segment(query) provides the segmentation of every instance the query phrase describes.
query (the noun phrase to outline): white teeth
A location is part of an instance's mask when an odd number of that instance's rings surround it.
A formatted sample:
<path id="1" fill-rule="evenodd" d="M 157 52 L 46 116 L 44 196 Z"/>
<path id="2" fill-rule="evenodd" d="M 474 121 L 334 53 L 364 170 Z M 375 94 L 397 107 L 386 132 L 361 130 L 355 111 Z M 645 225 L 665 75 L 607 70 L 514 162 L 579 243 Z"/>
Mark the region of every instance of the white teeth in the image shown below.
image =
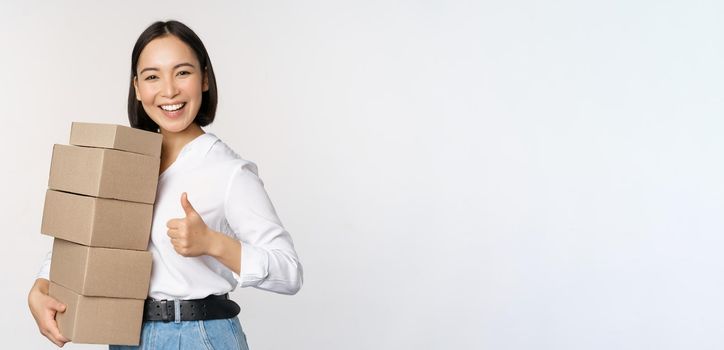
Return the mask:
<path id="1" fill-rule="evenodd" d="M 163 110 L 168 111 L 175 111 L 183 107 L 184 105 L 184 103 L 180 103 L 182 104 L 168 105 L 164 105 L 160 106 Z"/>

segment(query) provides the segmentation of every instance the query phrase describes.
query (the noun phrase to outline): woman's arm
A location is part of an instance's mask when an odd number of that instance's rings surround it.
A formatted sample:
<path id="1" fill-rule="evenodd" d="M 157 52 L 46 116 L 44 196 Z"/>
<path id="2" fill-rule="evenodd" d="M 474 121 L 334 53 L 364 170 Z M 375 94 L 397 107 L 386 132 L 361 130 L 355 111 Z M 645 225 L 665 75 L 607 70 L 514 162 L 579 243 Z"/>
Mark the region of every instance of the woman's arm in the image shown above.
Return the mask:
<path id="1" fill-rule="evenodd" d="M 49 282 L 48 278 L 51 262 L 52 253 L 48 252 L 37 275 L 36 280 L 28 295 L 28 305 L 41 333 L 56 345 L 61 347 L 70 340 L 62 336 L 58 328 L 55 318 L 57 312 L 64 312 L 66 306 L 48 295 L 49 287 Z"/>
<path id="2" fill-rule="evenodd" d="M 216 231 L 211 230 L 205 223 L 202 218 L 188 201 L 187 194 L 183 193 L 181 199 L 181 204 L 184 209 L 186 216 L 182 218 L 169 220 L 167 224 L 168 234 L 176 252 L 183 256 L 191 257 L 204 255 L 208 255 L 215 258 L 238 275 L 240 271 L 241 249 L 240 241 Z"/>
<path id="3" fill-rule="evenodd" d="M 284 294 L 296 294 L 303 284 L 303 270 L 293 244 L 291 236 L 282 225 L 260 179 L 257 175 L 256 166 L 250 162 L 246 162 L 236 169 L 229 183 L 225 203 L 225 215 L 230 227 L 237 239 L 241 241 L 239 258 L 240 270 L 236 276 L 240 287 L 252 287 Z"/>
<path id="4" fill-rule="evenodd" d="M 241 265 L 242 246 L 240 241 L 219 232 L 211 230 L 208 234 L 212 236 L 207 254 L 217 259 L 224 265 L 233 271 L 236 275 L 240 275 Z"/>
<path id="5" fill-rule="evenodd" d="M 28 295 L 28 305 L 41 333 L 52 342 L 59 347 L 63 347 L 65 343 L 71 341 L 66 338 L 60 333 L 55 317 L 58 312 L 65 312 L 66 306 L 48 295 L 49 281 L 43 278 L 37 278 Z"/>
<path id="6" fill-rule="evenodd" d="M 246 163 L 235 171 L 229 182 L 224 203 L 225 216 L 237 239 L 209 229 L 189 201 L 186 192 L 181 195 L 181 204 L 186 214 L 185 218 L 172 219 L 167 222 L 168 234 L 175 249 L 180 255 L 189 257 L 207 255 L 214 257 L 234 273 L 240 287 L 250 286 L 283 294 L 294 294 L 298 292 L 303 282 L 303 270 L 298 258 L 290 235 L 283 227 L 263 186 L 262 182 L 258 177 L 253 163 Z"/>

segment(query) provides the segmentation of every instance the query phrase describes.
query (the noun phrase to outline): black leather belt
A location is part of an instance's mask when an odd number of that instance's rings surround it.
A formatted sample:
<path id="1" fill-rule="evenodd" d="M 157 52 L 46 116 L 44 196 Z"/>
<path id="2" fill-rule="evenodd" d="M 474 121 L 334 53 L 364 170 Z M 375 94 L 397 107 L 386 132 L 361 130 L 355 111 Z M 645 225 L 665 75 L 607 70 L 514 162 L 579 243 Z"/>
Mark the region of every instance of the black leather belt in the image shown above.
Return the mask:
<path id="1" fill-rule="evenodd" d="M 240 313 L 240 307 L 233 300 L 228 299 L 228 294 L 222 295 L 211 295 L 203 299 L 187 300 L 162 300 L 146 299 L 144 306 L 144 321 L 161 321 L 165 322 L 202 320 L 225 319 L 234 317 Z"/>

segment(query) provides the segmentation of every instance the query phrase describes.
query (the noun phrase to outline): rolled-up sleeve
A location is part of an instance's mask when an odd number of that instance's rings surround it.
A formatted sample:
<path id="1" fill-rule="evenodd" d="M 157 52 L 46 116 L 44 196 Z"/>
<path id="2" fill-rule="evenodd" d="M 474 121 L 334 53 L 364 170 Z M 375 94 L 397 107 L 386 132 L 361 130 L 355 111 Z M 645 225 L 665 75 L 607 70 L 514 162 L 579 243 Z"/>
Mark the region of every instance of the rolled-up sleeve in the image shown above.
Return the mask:
<path id="1" fill-rule="evenodd" d="M 263 182 L 259 179 L 256 166 L 250 162 L 245 162 L 235 169 L 227 187 L 224 210 L 227 222 L 242 246 L 240 275 L 233 274 L 240 287 L 255 287 L 261 289 L 283 294 L 296 294 L 303 284 L 303 271 L 290 235 L 283 226 L 264 188 Z"/>
<path id="2" fill-rule="evenodd" d="M 46 256 L 41 265 L 40 269 L 36 275 L 36 279 L 41 278 L 45 279 L 49 279 L 49 273 L 51 264 L 52 252 L 53 251 L 49 251 Z"/>

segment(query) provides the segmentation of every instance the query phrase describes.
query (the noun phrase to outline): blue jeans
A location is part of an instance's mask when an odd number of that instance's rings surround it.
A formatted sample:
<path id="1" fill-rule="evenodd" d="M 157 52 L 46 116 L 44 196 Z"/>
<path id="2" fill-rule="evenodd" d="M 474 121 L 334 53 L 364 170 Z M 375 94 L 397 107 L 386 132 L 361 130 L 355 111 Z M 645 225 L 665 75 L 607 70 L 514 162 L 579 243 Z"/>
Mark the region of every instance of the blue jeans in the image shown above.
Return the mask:
<path id="1" fill-rule="evenodd" d="M 234 317 L 229 319 L 198 321 L 182 321 L 178 323 L 173 322 L 147 321 L 143 322 L 140 346 L 130 346 L 110 345 L 108 350 L 167 350 L 171 349 L 216 350 L 236 349 L 243 350 L 248 350 L 246 339 L 238 318 Z"/>

